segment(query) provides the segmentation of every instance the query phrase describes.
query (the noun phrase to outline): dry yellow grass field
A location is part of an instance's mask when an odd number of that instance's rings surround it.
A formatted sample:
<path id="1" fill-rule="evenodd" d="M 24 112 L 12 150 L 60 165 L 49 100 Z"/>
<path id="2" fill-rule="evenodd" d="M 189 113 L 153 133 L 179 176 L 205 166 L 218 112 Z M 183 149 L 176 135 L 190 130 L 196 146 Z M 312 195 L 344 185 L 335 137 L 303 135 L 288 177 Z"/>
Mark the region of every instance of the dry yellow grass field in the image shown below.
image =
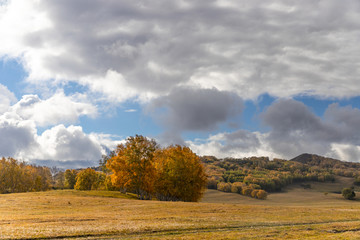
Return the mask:
<path id="1" fill-rule="evenodd" d="M 164 239 L 360 239 L 360 202 L 344 200 L 340 194 L 327 194 L 314 190 L 306 190 L 295 186 L 286 192 L 270 194 L 267 201 L 258 200 L 230 193 L 224 193 L 212 190 L 207 191 L 202 202 L 198 203 L 143 201 L 133 199 L 129 196 L 114 192 L 61 190 L 44 192 L 0 195 L 0 239 L 7 239 Z"/>

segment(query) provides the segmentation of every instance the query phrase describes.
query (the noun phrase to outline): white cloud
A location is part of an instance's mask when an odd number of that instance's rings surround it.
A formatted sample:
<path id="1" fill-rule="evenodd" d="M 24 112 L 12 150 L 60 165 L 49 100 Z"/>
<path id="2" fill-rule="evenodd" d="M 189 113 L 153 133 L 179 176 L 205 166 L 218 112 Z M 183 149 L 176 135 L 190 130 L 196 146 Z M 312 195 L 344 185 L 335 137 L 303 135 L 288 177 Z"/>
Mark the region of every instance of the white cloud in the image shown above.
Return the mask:
<path id="1" fill-rule="evenodd" d="M 42 127 L 54 125 L 61 123 L 76 123 L 80 116 L 96 117 L 97 113 L 97 108 L 89 103 L 78 102 L 75 95 L 71 97 L 65 96 L 64 92 L 59 92 L 54 95 L 46 100 L 42 100 L 36 95 L 24 95 L 21 100 L 12 106 L 12 111 L 19 115 L 22 119 L 33 120 L 37 125 Z"/>
<path id="2" fill-rule="evenodd" d="M 112 70 L 108 70 L 104 77 L 99 76 L 83 77 L 80 82 L 81 84 L 88 85 L 91 91 L 104 94 L 109 101 L 121 102 L 137 97 L 139 93 L 133 88 L 128 85 L 122 74 Z"/>
<path id="3" fill-rule="evenodd" d="M 207 139 L 196 139 L 193 141 L 186 141 L 186 144 L 196 153 L 200 155 L 209 155 L 223 158 L 228 157 L 240 158 L 244 157 L 259 156 L 266 156 L 272 158 L 279 158 L 284 157 L 280 154 L 275 153 L 267 141 L 268 133 L 251 132 L 244 130 L 240 130 L 233 132 L 227 132 L 219 133 L 214 135 L 210 135 Z"/>
<path id="4" fill-rule="evenodd" d="M 331 156 L 335 158 L 349 161 L 356 162 L 360 162 L 360 146 L 356 146 L 349 144 L 341 144 L 335 143 L 331 145 L 332 149 L 332 154 L 328 154 Z"/>
<path id="5" fill-rule="evenodd" d="M 69 162 L 73 161 L 76 166 L 80 166 L 97 165 L 99 160 L 104 153 L 105 155 L 107 149 L 113 150 L 121 141 L 113 141 L 110 135 L 98 134 L 85 134 L 80 126 L 72 126 L 66 127 L 62 124 L 53 127 L 45 131 L 40 135 L 37 134 L 36 127 L 32 121 L 27 121 L 15 118 L 7 114 L 0 117 L 0 139 L 1 143 L 0 150 L 0 156 L 10 156 L 22 160 L 34 162 L 48 160 L 52 160 L 47 163 L 51 165 L 51 161 L 55 161 L 59 164 L 63 162 L 70 166 Z"/>
<path id="6" fill-rule="evenodd" d="M 80 126 L 73 126 L 65 127 L 63 124 L 57 125 L 62 122 L 73 123 L 77 122 L 80 116 L 85 116 L 94 117 L 97 113 L 97 108 L 88 103 L 80 102 L 76 100 L 83 100 L 81 95 L 67 96 L 62 92 L 59 92 L 47 99 L 43 100 L 36 95 L 24 95 L 21 100 L 11 106 L 7 106 L 9 102 L 13 98 L 13 94 L 5 88 L 0 88 L 4 92 L 3 96 L 8 97 L 3 101 L 7 107 L 5 112 L 0 115 L 0 156 L 9 156 L 24 160 L 32 161 L 41 160 L 69 161 L 84 162 L 86 166 L 90 163 L 97 163 L 103 153 L 105 153 L 105 147 L 113 147 L 112 141 L 104 136 L 101 139 L 93 134 L 85 134 Z M 46 130 L 39 136 L 36 129 L 40 126 L 43 127 L 54 126 Z"/>
<path id="7" fill-rule="evenodd" d="M 99 143 L 93 140 L 92 138 L 85 134 L 80 126 L 72 126 L 66 127 L 63 125 L 58 125 L 54 127 L 45 131 L 39 136 L 37 136 L 37 141 L 39 145 L 38 151 L 35 151 L 31 154 L 30 152 L 31 159 L 47 159 L 64 161 L 79 160 L 97 160 L 101 158 L 102 153 L 102 149 Z"/>
<path id="8" fill-rule="evenodd" d="M 125 111 L 125 112 L 130 113 L 137 112 L 137 110 L 135 109 L 128 109 L 126 110 Z"/>
<path id="9" fill-rule="evenodd" d="M 24 153 L 33 148 L 36 144 L 34 137 L 36 133 L 35 126 L 32 121 L 21 121 L 16 114 L 6 113 L 0 116 L 0 156 L 12 157 Z"/>
<path id="10" fill-rule="evenodd" d="M 10 107 L 13 102 L 16 102 L 16 98 L 14 94 L 7 89 L 7 87 L 1 84 L 0 85 L 0 114 L 1 114 L 9 110 Z"/>

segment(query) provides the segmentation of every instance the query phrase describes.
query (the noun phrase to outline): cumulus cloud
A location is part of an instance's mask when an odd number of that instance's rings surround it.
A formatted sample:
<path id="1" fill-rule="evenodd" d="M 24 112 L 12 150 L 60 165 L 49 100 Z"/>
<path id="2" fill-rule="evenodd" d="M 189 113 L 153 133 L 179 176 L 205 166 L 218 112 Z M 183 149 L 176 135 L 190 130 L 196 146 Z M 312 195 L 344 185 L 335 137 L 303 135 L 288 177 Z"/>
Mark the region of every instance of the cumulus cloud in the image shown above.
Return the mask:
<path id="1" fill-rule="evenodd" d="M 77 100 L 75 96 L 70 97 L 65 95 L 63 92 L 59 92 L 49 98 L 45 100 L 40 99 L 38 95 L 24 95 L 21 100 L 12 106 L 12 110 L 22 118 L 29 120 L 33 120 L 37 126 L 41 126 L 42 127 L 54 125 L 61 123 L 73 123 L 77 122 L 80 116 L 84 116 L 95 117 L 97 114 L 97 108 L 91 104 L 82 102 Z"/>
<path id="2" fill-rule="evenodd" d="M 10 114 L 5 114 L 0 117 L 0 156 L 14 156 L 25 152 L 29 150 L 36 145 L 34 137 L 35 132 L 36 132 L 34 124 L 30 121 L 20 121 Z"/>
<path id="3" fill-rule="evenodd" d="M 165 126 L 167 130 L 166 135 L 167 140 L 173 141 L 177 142 L 179 137 L 178 135 L 184 131 L 208 131 L 216 129 L 220 124 L 233 117 L 241 113 L 243 109 L 243 100 L 236 95 L 230 92 L 223 91 L 219 91 L 215 89 L 204 89 L 176 88 L 169 95 L 155 99 L 151 103 L 148 107 L 148 111 Z"/>
<path id="4" fill-rule="evenodd" d="M 223 158 L 230 157 L 238 158 L 256 156 L 266 156 L 272 158 L 280 158 L 284 156 L 273 151 L 267 140 L 269 133 L 252 132 L 245 130 L 237 130 L 233 132 L 224 132 L 209 136 L 207 139 L 195 139 L 194 141 L 188 140 L 186 142 L 187 145 L 190 146 L 192 150 L 198 154 L 203 155 L 210 155 Z"/>
<path id="5" fill-rule="evenodd" d="M 43 132 L 37 139 L 40 146 L 39 151 L 35 152 L 32 159 L 47 159 L 67 161 L 72 160 L 97 160 L 101 158 L 102 152 L 101 146 L 82 131 L 82 128 L 79 126 L 72 126 L 66 127 L 63 125 L 59 125 Z"/>
<path id="6" fill-rule="evenodd" d="M 50 160 L 59 162 L 66 161 L 75 161 L 73 166 L 83 166 L 96 165 L 102 154 L 106 154 L 106 149 L 114 147 L 115 141 L 111 141 L 109 136 L 97 134 L 85 134 L 80 126 L 75 126 L 71 125 L 67 127 L 58 123 L 65 122 L 72 123 L 77 122 L 80 116 L 94 116 L 98 113 L 96 107 L 90 104 L 77 101 L 82 96 L 65 96 L 63 92 L 60 92 L 45 100 L 36 95 L 24 95 L 21 100 L 11 106 L 7 106 L 6 111 L 0 115 L 0 156 L 9 156 L 37 163 L 50 164 Z M 40 127 L 45 127 L 54 126 L 39 135 L 36 128 Z M 7 90 L 4 95 L 8 97 L 9 101 L 12 100 L 12 94 Z"/>
<path id="7" fill-rule="evenodd" d="M 305 152 L 310 152 L 325 155 L 333 155 L 336 157 L 345 157 L 344 153 L 338 154 L 335 148 L 338 144 L 344 144 L 354 146 L 359 146 L 359 130 L 355 127 L 360 124 L 360 113 L 359 109 L 354 109 L 350 107 L 341 107 L 337 104 L 330 104 L 324 115 L 324 119 L 319 118 L 302 103 L 294 100 L 287 99 L 283 99 L 277 101 L 266 110 L 262 117 L 265 124 L 271 127 L 271 130 L 268 139 L 269 144 L 275 152 L 280 153 L 289 158 Z M 352 159 L 352 156 L 348 156 Z"/>
<path id="8" fill-rule="evenodd" d="M 16 102 L 16 98 L 14 94 L 13 93 L 9 91 L 7 87 L 1 84 L 0 85 L 0 114 L 5 112 L 9 110 L 10 107 L 13 102 Z"/>
<path id="9" fill-rule="evenodd" d="M 101 136 L 97 134 L 85 134 L 80 126 L 72 126 L 66 127 L 63 125 L 57 125 L 45 131 L 40 135 L 37 134 L 36 128 L 32 121 L 15 120 L 5 119 L 3 116 L 0 120 L 0 138 L 1 142 L 0 151 L 0 156 L 9 156 L 39 164 L 54 165 L 58 164 L 64 167 L 63 162 L 67 166 L 75 167 L 96 166 L 102 155 L 107 153 L 106 150 L 114 148 L 116 141 L 112 141 L 108 136 Z"/>
<path id="10" fill-rule="evenodd" d="M 36 84 L 40 81 L 75 81 L 119 101 L 124 101 L 130 98 L 141 97 L 148 100 L 154 97 L 168 94 L 174 87 L 183 85 L 199 88 L 215 88 L 226 91 L 236 91 L 241 97 L 254 99 L 262 93 L 283 97 L 305 94 L 326 97 L 343 97 L 356 96 L 360 90 L 358 82 L 359 69 L 356 63 L 360 61 L 358 40 L 360 17 L 358 13 L 360 9 L 360 3 L 355 0 L 349 0 L 344 3 L 336 0 L 320 1 L 305 0 L 300 2 L 279 0 L 263 1 L 259 0 L 249 1 L 243 0 L 234 2 L 225 0 L 213 1 L 168 1 L 164 0 L 150 1 L 92 1 L 80 0 L 75 2 L 68 0 L 61 1 L 29 0 L 25 2 L 18 0 L 11 0 L 0 6 L 0 30 L 3 34 L 0 55 L 20 58 L 29 73 L 28 80 Z M 114 96 L 112 86 L 119 88 L 119 97 Z"/>
<path id="11" fill-rule="evenodd" d="M 289 159 L 303 153 L 311 153 L 323 155 L 347 161 L 360 162 L 360 133 L 358 127 L 360 124 L 360 110 L 349 106 L 340 106 L 338 103 L 330 104 L 322 117 L 317 116 L 306 106 L 301 102 L 290 99 L 278 99 L 261 114 L 261 118 L 264 125 L 271 129 L 267 132 L 262 133 L 243 130 L 237 130 L 233 132 L 225 132 L 212 135 L 206 139 L 197 139 L 193 141 L 186 141 L 187 144 L 199 154 L 212 155 L 223 157 L 234 157 L 265 156 Z"/>

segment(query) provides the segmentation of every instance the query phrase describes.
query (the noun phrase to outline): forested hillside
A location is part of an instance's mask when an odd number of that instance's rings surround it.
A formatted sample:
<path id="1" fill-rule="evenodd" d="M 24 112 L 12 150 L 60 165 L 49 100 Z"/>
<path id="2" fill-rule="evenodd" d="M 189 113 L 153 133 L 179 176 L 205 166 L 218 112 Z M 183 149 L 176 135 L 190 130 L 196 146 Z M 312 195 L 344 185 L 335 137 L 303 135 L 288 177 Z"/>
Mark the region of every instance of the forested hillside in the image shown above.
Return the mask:
<path id="1" fill-rule="evenodd" d="M 303 154 L 291 160 L 275 159 L 270 161 L 267 157 L 235 158 L 229 158 L 221 159 L 211 156 L 205 156 L 201 158 L 206 167 L 206 171 L 208 175 L 208 188 L 221 191 L 238 193 L 252 197 L 260 198 L 265 196 L 258 196 L 259 191 L 262 190 L 269 192 L 281 191 L 283 187 L 293 183 L 300 182 L 315 181 L 322 182 L 335 180 L 335 176 L 354 177 L 354 184 L 360 183 L 360 163 L 343 162 L 339 160 L 308 154 Z"/>

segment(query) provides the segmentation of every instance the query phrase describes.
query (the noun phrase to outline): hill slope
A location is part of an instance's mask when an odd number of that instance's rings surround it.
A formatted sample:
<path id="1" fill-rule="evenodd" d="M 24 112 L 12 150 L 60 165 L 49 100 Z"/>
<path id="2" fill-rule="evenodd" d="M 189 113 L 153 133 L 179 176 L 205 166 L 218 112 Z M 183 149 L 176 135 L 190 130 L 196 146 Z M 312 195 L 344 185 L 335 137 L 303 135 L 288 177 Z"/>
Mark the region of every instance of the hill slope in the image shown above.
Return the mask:
<path id="1" fill-rule="evenodd" d="M 360 170 L 360 163 L 352 162 L 347 162 L 335 159 L 317 155 L 313 154 L 304 153 L 290 160 L 290 161 L 297 162 L 311 166 L 318 166 L 322 168 L 359 168 Z"/>

